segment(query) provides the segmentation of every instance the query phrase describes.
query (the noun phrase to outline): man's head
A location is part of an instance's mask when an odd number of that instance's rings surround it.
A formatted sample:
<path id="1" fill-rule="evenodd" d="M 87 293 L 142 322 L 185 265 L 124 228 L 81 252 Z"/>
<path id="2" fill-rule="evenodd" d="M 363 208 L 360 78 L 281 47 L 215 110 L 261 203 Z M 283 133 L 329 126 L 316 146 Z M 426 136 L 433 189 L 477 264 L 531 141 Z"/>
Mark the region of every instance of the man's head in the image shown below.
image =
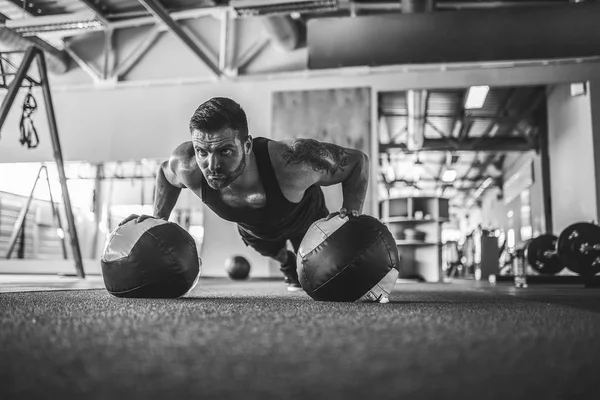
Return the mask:
<path id="1" fill-rule="evenodd" d="M 190 121 L 190 129 L 197 162 L 209 185 L 214 189 L 220 189 L 228 186 L 243 173 L 246 163 L 246 157 L 250 154 L 252 147 L 252 141 L 248 133 L 246 114 L 239 104 L 229 98 L 213 98 L 200 105 L 196 110 Z"/>

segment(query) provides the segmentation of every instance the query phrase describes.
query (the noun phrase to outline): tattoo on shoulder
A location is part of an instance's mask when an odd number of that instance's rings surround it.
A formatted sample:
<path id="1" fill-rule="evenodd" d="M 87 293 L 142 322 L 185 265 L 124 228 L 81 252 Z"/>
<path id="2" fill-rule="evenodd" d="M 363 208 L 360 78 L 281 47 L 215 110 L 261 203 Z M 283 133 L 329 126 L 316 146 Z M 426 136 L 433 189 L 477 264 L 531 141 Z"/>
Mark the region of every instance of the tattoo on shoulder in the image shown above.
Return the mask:
<path id="1" fill-rule="evenodd" d="M 313 139 L 299 139 L 293 142 L 293 146 L 282 155 L 286 162 L 286 166 L 290 164 L 306 164 L 315 171 L 326 172 L 332 175 L 341 170 L 348 164 L 348 154 L 342 147 L 328 143 L 322 143 Z"/>

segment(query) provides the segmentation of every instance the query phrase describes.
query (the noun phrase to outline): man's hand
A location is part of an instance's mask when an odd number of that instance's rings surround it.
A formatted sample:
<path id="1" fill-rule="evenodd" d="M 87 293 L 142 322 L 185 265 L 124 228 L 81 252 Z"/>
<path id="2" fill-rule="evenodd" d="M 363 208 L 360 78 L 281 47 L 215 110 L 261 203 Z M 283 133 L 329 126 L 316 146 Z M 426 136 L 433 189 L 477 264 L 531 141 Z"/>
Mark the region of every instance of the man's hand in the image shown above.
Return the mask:
<path id="1" fill-rule="evenodd" d="M 135 223 L 139 223 L 149 218 L 153 218 L 160 219 L 160 218 L 147 215 L 144 214 L 140 215 L 135 214 L 131 214 L 131 215 L 127 217 L 122 221 L 120 222 L 118 226 L 121 226 L 132 220 L 135 220 Z M 165 220 L 167 219 L 165 218 L 161 218 Z"/>
<path id="2" fill-rule="evenodd" d="M 347 216 L 352 217 L 356 217 L 360 215 L 360 213 L 356 210 L 348 210 L 345 208 L 341 208 L 340 210 L 329 214 L 326 218 L 326 220 L 329 220 L 338 214 L 341 218 L 345 218 Z"/>

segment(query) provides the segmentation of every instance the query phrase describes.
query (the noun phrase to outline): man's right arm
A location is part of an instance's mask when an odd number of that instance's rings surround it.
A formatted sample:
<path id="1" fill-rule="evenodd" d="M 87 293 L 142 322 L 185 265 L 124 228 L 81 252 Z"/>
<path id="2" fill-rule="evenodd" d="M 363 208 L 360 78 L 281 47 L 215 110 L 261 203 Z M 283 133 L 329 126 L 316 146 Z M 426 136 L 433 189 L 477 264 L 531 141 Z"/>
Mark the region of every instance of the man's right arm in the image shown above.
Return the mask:
<path id="1" fill-rule="evenodd" d="M 187 187 L 179 177 L 179 172 L 186 169 L 186 161 L 190 157 L 185 157 L 189 151 L 189 146 L 185 143 L 177 147 L 169 159 L 169 160 L 162 163 L 157 173 L 155 183 L 155 191 L 153 216 L 132 214 L 119 223 L 120 226 L 134 219 L 138 223 L 148 218 L 160 218 L 168 220 L 171 213 L 176 204 L 182 188 Z"/>
<path id="2" fill-rule="evenodd" d="M 172 211 L 176 204 L 182 188 L 185 188 L 185 185 L 181 183 L 177 176 L 179 158 L 173 154 L 169 160 L 162 163 L 156 177 L 155 192 L 154 209 L 153 216 L 159 218 L 168 219 Z"/>

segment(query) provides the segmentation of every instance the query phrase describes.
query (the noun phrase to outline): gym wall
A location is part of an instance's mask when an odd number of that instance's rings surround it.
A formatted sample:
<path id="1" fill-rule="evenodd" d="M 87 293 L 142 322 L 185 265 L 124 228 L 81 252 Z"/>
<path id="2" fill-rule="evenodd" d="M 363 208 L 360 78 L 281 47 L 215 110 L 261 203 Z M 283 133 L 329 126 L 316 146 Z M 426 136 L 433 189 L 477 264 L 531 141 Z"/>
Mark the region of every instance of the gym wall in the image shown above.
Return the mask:
<path id="1" fill-rule="evenodd" d="M 552 209 L 554 234 L 557 234 L 572 223 L 581 221 L 598 220 L 598 210 L 597 181 L 600 171 L 597 167 L 600 153 L 594 153 L 594 137 L 600 135 L 600 122 L 600 95 L 595 95 L 590 91 L 585 95 L 571 97 L 569 84 L 560 84 L 549 87 L 547 91 L 548 103 L 548 122 Z M 593 81 L 588 85 L 592 88 L 600 86 L 600 81 Z M 593 119 L 597 128 L 594 136 Z"/>
<path id="2" fill-rule="evenodd" d="M 171 81 L 154 82 L 150 79 L 139 84 L 128 82 L 115 88 L 94 86 L 79 70 L 72 71 L 73 83 L 69 84 L 68 77 L 52 78 L 54 103 L 64 153 L 66 160 L 87 160 L 91 162 L 117 160 L 132 160 L 144 158 L 166 158 L 177 144 L 188 139 L 188 120 L 195 108 L 203 101 L 212 96 L 229 96 L 241 103 L 248 113 L 250 129 L 254 136 L 268 136 L 271 131 L 272 94 L 279 91 L 316 90 L 338 88 L 371 88 L 371 132 L 375 132 L 377 92 L 382 91 L 394 91 L 418 88 L 464 87 L 477 84 L 500 85 L 525 85 L 600 79 L 600 68 L 593 64 L 583 63 L 563 66 L 498 68 L 440 71 L 433 68 L 418 72 L 404 72 L 396 70 L 365 75 L 359 70 L 316 74 L 295 74 L 258 78 L 242 78 L 238 81 L 226 81 L 211 83 L 196 81 L 179 83 L 173 76 Z M 0 162 L 35 161 L 53 160 L 42 101 L 37 101 L 40 106 L 35 119 L 41 141 L 39 149 L 27 151 L 18 142 L 19 105 L 23 97 L 18 97 L 3 129 L 0 144 Z M 205 246 L 203 257 L 214 254 L 223 261 L 233 253 L 252 254 L 251 260 L 254 276 L 268 276 L 273 274 L 266 260 L 245 247 L 235 232 L 235 227 L 207 212 L 205 226 L 207 234 L 220 238 L 220 247 Z M 208 275 L 224 275 L 221 260 L 205 264 L 204 272 Z M 161 59 L 165 71 L 175 61 Z M 141 63 L 139 69 L 149 68 L 147 63 Z M 377 137 L 369 133 L 371 141 Z"/>
<path id="3" fill-rule="evenodd" d="M 474 206 L 468 214 L 468 225 L 464 231 L 470 234 L 479 224 L 485 229 L 500 229 L 506 232 L 510 229 L 514 230 L 516 244 L 521 243 L 528 238 L 522 234 L 521 229 L 527 222 L 522 220 L 522 203 L 519 195 L 523 190 L 513 193 L 507 193 L 498 187 L 494 187 L 484 192 L 480 199 L 480 207 Z M 508 154 L 504 162 L 503 173 L 505 182 L 517 174 L 525 174 L 531 170 L 533 177 L 533 182 L 528 188 L 529 192 L 531 235 L 536 236 L 546 231 L 544 216 L 544 209 L 542 188 L 541 161 L 539 156 L 534 151 L 524 153 L 514 153 Z M 508 212 L 512 211 L 512 220 L 508 216 Z"/>

